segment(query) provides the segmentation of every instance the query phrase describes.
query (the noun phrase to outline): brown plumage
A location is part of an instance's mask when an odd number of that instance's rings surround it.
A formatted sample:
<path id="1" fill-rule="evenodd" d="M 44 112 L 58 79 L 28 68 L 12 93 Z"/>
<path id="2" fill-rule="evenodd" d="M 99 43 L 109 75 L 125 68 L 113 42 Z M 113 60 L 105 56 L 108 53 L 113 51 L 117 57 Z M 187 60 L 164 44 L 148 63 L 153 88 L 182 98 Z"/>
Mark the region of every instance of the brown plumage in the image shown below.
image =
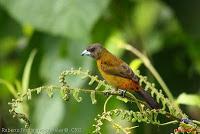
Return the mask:
<path id="1" fill-rule="evenodd" d="M 112 54 L 107 50 L 100 45 L 100 44 L 97 43 L 92 45 L 87 48 L 82 52 L 82 56 L 85 55 L 93 57 L 97 62 L 97 66 L 103 78 L 110 84 L 117 89 L 127 90 L 131 92 L 136 91 L 149 105 L 152 108 L 158 109 L 159 107 L 158 103 L 156 103 L 152 97 L 139 85 L 139 81 L 138 77 L 134 74 L 130 67 L 122 60 L 119 58 L 118 58 Z"/>

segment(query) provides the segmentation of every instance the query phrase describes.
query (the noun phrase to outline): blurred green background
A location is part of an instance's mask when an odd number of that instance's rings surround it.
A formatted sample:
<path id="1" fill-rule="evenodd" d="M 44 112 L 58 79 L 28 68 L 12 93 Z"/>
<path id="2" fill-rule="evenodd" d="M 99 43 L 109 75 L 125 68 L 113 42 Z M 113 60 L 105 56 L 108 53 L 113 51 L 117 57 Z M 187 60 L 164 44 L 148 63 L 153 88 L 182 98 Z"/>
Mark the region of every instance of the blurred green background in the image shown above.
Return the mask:
<path id="1" fill-rule="evenodd" d="M 82 67 L 84 69 L 88 69 L 94 74 L 99 74 L 96 68 L 95 62 L 90 58 L 80 56 L 81 51 L 90 44 L 96 42 L 100 42 L 113 53 L 129 63 L 136 58 L 133 54 L 116 46 L 122 43 L 129 43 L 147 55 L 170 89 L 176 99 L 183 92 L 190 94 L 199 94 L 200 88 L 200 10 L 200 0 L 194 0 L 193 1 L 183 0 L 81 0 L 0 0 L 0 79 L 14 83 L 22 81 L 22 76 L 26 62 L 34 47 L 37 51 L 32 67 L 31 71 L 29 88 L 34 88 L 43 85 L 54 84 L 58 84 L 58 78 L 61 72 L 66 69 Z M 59 92 L 51 99 L 45 94 L 36 95 L 28 103 L 30 119 L 31 119 L 31 128 L 82 128 L 81 133 L 87 133 L 92 131 L 92 125 L 97 114 L 103 112 L 103 104 L 106 98 L 103 96 L 97 96 L 97 104 L 93 105 L 88 95 L 82 94 L 83 101 L 78 103 L 72 99 L 68 102 L 64 102 L 61 98 Z M 14 97 L 2 83 L 0 86 L 0 127 L 9 128 L 18 128 L 25 127 L 17 120 L 12 118 L 8 111 L 9 108 L 7 104 Z M 177 126 L 159 127 L 147 124 L 139 124 L 140 127 L 135 129 L 133 133 L 153 134 L 162 132 L 167 134 L 173 131 Z M 200 120 L 200 106 L 193 106 L 181 105 L 182 109 L 193 119 Z M 118 101 L 112 100 L 110 107 L 120 107 L 130 109 L 130 105 L 122 103 Z M 143 75 L 147 75 L 152 82 L 156 82 L 155 81 L 149 71 L 142 65 L 139 69 Z M 77 87 L 82 87 L 88 83 L 78 80 L 72 78 L 72 83 Z M 112 126 L 106 125 L 103 130 L 104 133 L 114 133 Z"/>

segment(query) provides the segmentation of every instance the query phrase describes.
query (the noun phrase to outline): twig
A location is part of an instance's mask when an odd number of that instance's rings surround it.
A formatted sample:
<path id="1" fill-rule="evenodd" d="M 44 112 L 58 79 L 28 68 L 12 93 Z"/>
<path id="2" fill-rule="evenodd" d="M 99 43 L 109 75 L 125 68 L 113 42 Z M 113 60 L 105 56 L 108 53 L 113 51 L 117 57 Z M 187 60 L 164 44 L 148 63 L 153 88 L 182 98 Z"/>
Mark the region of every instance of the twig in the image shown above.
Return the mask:
<path id="1" fill-rule="evenodd" d="M 130 130 L 125 128 L 124 127 L 117 123 L 116 123 L 112 120 L 110 120 L 106 119 L 106 120 L 111 122 L 114 126 L 121 130 L 122 132 L 126 134 L 130 134 L 130 132 L 127 132 Z"/>
<path id="2" fill-rule="evenodd" d="M 200 125 L 200 121 L 194 120 L 191 121 L 195 123 L 199 125 Z"/>
<path id="3" fill-rule="evenodd" d="M 163 126 L 171 124 L 175 124 L 180 123 L 176 120 L 172 120 L 174 121 L 171 121 L 164 123 L 158 125 Z"/>
<path id="4" fill-rule="evenodd" d="M 110 95 L 106 100 L 104 104 L 104 112 L 106 112 L 106 107 L 108 102 L 112 97 L 112 95 Z"/>

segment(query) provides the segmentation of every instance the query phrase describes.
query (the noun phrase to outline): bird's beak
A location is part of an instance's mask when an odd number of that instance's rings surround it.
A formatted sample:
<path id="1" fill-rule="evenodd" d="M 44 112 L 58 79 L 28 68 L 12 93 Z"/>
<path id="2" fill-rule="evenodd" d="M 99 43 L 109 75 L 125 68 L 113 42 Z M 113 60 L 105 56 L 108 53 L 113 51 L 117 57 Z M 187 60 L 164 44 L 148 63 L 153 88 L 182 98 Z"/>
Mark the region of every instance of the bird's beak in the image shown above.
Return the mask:
<path id="1" fill-rule="evenodd" d="M 84 55 L 89 56 L 92 55 L 90 54 L 92 53 L 86 50 L 84 50 L 81 54 L 81 56 L 86 56 Z"/>

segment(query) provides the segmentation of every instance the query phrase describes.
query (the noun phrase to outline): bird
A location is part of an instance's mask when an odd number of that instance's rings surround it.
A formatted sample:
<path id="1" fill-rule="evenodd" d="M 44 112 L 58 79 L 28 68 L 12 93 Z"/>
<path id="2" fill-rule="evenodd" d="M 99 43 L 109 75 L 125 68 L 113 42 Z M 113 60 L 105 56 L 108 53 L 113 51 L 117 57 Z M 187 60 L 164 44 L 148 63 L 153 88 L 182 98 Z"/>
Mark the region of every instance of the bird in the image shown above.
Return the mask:
<path id="1" fill-rule="evenodd" d="M 127 63 L 126 63 L 121 59 L 117 57 L 110 52 L 99 43 L 95 43 L 93 44 L 88 46 L 81 54 L 83 56 L 89 56 L 95 59 L 97 64 L 97 67 L 100 73 L 107 83 L 111 85 L 116 89 L 119 89 L 125 92 L 122 93 L 126 93 L 126 91 L 132 92 L 133 93 L 135 92 L 145 100 L 149 106 L 153 109 L 158 109 L 160 108 L 158 103 L 151 97 L 149 93 L 142 88 L 139 83 L 139 79 L 128 65 Z"/>

